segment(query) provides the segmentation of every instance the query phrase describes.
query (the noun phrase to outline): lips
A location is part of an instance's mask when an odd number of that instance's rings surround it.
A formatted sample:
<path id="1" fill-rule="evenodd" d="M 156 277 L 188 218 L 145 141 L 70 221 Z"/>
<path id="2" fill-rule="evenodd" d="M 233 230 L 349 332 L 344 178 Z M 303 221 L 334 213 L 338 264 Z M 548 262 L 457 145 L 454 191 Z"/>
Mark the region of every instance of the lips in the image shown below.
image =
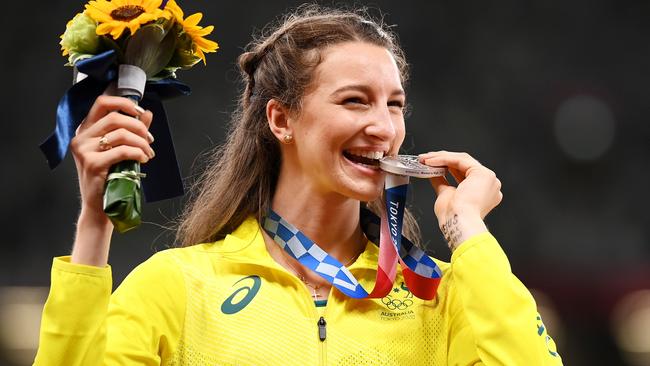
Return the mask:
<path id="1" fill-rule="evenodd" d="M 352 149 L 343 151 L 343 154 L 346 158 L 354 163 L 366 166 L 375 167 L 379 167 L 379 161 L 384 155 L 384 151 L 370 151 L 356 150 Z"/>

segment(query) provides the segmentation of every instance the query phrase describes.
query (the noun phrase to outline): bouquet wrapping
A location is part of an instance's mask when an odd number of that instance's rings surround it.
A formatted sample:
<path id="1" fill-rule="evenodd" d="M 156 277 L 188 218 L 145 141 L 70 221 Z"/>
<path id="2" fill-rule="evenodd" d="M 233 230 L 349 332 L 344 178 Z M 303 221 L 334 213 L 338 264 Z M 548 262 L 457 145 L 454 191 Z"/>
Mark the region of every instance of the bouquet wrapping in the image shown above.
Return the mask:
<path id="1" fill-rule="evenodd" d="M 116 164 L 111 167 L 106 182 L 103 204 L 104 211 L 111 221 L 118 232 L 125 232 L 140 225 L 142 213 L 142 196 L 141 179 L 147 176 L 141 171 L 139 162 L 128 160 Z M 111 84 L 107 90 L 107 94 L 113 94 L 129 98 L 137 104 L 143 96 L 147 78 L 145 73 L 140 67 L 127 64 L 119 65 L 117 82 Z"/>
<path id="2" fill-rule="evenodd" d="M 168 98 L 189 94 L 189 87 L 176 80 L 176 72 L 181 69 L 189 69 L 200 61 L 205 62 L 205 53 L 217 51 L 217 43 L 204 38 L 213 31 L 213 26 L 204 27 L 198 26 L 203 14 L 198 13 L 185 17 L 181 8 L 174 0 L 96 0 L 87 2 L 84 12 L 77 14 L 67 25 L 60 42 L 64 56 L 68 56 L 68 65 L 73 67 L 84 77 L 64 94 L 57 109 L 57 125 L 55 131 L 41 146 L 51 168 L 56 167 L 66 154 L 71 138 L 97 96 L 101 94 L 124 96 L 154 112 L 154 120 L 150 130 L 157 140 L 151 145 L 157 153 L 157 158 L 142 166 L 137 161 L 123 161 L 111 167 L 107 179 L 104 197 L 104 210 L 119 232 L 125 232 L 141 224 L 142 191 L 148 202 L 169 198 L 183 194 L 183 187 L 165 114 L 161 101 Z M 110 144 L 103 144 L 103 148 L 111 148 Z M 142 180 L 146 176 L 150 181 Z"/>

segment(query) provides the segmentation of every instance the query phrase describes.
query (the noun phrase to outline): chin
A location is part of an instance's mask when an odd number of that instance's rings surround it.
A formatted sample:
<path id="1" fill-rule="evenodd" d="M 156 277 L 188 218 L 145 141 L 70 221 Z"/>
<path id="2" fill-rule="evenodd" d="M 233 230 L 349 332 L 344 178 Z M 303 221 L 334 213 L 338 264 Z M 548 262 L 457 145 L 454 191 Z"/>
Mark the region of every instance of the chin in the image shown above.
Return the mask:
<path id="1" fill-rule="evenodd" d="M 346 195 L 350 198 L 364 202 L 370 202 L 380 198 L 383 190 L 383 179 L 381 184 L 370 184 L 356 185 L 353 187 L 349 187 L 346 191 Z"/>
<path id="2" fill-rule="evenodd" d="M 342 170 L 338 175 L 341 192 L 346 196 L 364 202 L 370 202 L 380 197 L 384 189 L 385 173 L 377 168 L 374 167 L 362 166 L 353 163 L 344 158 L 345 162 Z"/>

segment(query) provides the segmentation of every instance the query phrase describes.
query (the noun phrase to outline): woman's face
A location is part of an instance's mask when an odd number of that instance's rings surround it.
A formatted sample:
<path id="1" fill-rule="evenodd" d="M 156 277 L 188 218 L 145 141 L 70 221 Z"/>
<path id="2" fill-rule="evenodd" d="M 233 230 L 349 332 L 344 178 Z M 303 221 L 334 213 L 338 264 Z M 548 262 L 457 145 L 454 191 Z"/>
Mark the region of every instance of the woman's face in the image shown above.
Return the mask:
<path id="1" fill-rule="evenodd" d="M 335 45 L 323 51 L 321 61 L 315 70 L 313 82 L 303 98 L 301 113 L 296 115 L 292 124 L 297 162 L 302 179 L 322 193 L 336 193 L 363 201 L 370 201 L 379 196 L 383 187 L 384 173 L 370 163 L 383 156 L 397 154 L 405 134 L 403 111 L 405 96 L 398 67 L 390 52 L 383 47 L 361 42 L 348 42 Z"/>

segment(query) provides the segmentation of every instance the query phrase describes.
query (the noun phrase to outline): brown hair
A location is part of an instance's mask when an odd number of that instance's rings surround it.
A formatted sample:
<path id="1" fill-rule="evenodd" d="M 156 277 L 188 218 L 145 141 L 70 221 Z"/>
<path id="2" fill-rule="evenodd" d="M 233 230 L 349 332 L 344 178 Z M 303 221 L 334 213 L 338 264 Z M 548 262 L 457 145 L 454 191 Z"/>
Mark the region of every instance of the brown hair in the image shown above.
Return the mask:
<path id="1" fill-rule="evenodd" d="M 302 98 L 306 89 L 311 83 L 314 70 L 320 61 L 320 51 L 335 44 L 352 41 L 368 42 L 389 49 L 396 61 L 404 84 L 407 80 L 408 72 L 405 57 L 394 35 L 383 23 L 371 20 L 365 10 L 343 10 L 326 8 L 316 5 L 303 5 L 281 20 L 279 26 L 265 29 L 262 35 L 248 45 L 247 50 L 239 58 L 238 63 L 245 86 L 236 109 L 232 116 L 226 142 L 212 151 L 205 170 L 191 189 L 193 194 L 181 217 L 177 234 L 177 242 L 183 246 L 219 240 L 234 230 L 249 216 L 254 216 L 260 221 L 270 207 L 280 169 L 281 156 L 279 143 L 268 127 L 265 108 L 269 99 L 275 99 L 287 106 L 292 112 L 299 112 Z M 415 242 L 419 237 L 419 229 L 411 214 L 407 210 L 404 220 L 404 234 Z M 384 210 L 381 198 L 367 204 L 370 209 L 377 213 Z"/>

